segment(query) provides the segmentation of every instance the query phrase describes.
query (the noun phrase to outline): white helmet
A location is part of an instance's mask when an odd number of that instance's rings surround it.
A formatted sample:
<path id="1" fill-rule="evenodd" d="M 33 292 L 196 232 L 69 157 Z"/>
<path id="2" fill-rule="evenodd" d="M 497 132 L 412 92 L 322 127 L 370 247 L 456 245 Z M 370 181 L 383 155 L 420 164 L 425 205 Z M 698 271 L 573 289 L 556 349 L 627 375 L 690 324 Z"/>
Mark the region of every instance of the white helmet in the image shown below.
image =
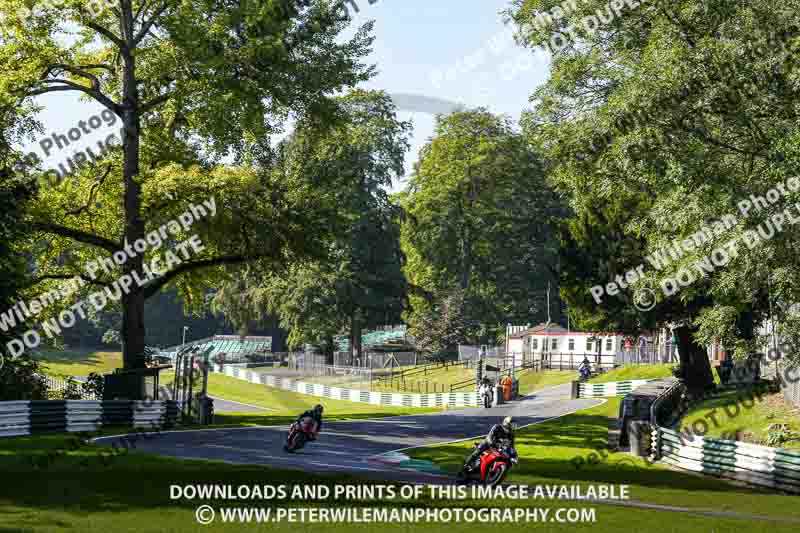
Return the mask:
<path id="1" fill-rule="evenodd" d="M 505 417 L 502 423 L 502 426 L 509 430 L 513 429 L 513 418 L 510 416 L 506 416 L 508 417 Z"/>

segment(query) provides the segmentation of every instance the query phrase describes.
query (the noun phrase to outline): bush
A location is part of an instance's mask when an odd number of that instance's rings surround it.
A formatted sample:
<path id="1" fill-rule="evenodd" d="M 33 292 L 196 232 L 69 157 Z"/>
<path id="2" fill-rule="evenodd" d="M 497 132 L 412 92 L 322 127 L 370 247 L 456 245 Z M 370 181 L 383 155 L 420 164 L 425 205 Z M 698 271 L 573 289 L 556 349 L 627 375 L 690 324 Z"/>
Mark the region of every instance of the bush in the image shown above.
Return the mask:
<path id="1" fill-rule="evenodd" d="M 0 368 L 0 401 L 41 400 L 47 399 L 47 386 L 38 361 L 31 359 L 29 355 L 24 354 L 14 359 L 6 357 L 4 363 Z"/>
<path id="2" fill-rule="evenodd" d="M 103 400 L 104 386 L 104 377 L 94 372 L 89 374 L 86 381 L 81 386 L 83 394 L 88 396 L 92 396 L 99 400 Z"/>
<path id="3" fill-rule="evenodd" d="M 160 349 L 150 346 L 146 346 L 144 350 L 144 360 L 146 365 L 148 366 L 152 365 L 154 361 L 154 357 L 160 353 Z"/>
<path id="4" fill-rule="evenodd" d="M 78 385 L 79 383 L 70 379 L 67 382 L 67 386 L 62 392 L 61 390 L 60 399 L 67 400 L 79 400 L 83 399 L 82 387 Z"/>

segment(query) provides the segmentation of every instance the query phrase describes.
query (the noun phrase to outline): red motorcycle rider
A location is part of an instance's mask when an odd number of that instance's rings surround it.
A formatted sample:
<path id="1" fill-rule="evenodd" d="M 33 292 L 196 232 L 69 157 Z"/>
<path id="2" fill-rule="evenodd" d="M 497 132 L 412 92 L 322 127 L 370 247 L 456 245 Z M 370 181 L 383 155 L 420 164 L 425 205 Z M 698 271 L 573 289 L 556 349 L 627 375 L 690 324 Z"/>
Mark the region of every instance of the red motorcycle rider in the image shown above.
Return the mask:
<path id="1" fill-rule="evenodd" d="M 512 416 L 507 416 L 502 423 L 494 425 L 482 443 L 474 449 L 470 456 L 466 460 L 462 472 L 466 474 L 470 472 L 477 466 L 478 460 L 485 451 L 502 443 L 506 443 L 513 448 L 514 446 L 514 430 Z"/>
<path id="2" fill-rule="evenodd" d="M 313 432 L 310 436 L 310 440 L 317 440 L 320 431 L 322 426 L 322 415 L 324 409 L 322 405 L 316 404 L 312 410 L 308 410 L 301 414 L 297 419 L 296 423 L 300 423 L 305 417 L 311 417 L 315 424 Z"/>

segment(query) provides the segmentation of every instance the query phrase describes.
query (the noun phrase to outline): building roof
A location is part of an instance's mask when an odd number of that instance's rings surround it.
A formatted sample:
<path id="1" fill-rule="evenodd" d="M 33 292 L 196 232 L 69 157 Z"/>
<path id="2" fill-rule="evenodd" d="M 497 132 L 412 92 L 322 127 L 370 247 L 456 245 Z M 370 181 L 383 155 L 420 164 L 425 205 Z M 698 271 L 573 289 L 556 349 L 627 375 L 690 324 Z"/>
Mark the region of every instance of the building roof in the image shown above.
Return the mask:
<path id="1" fill-rule="evenodd" d="M 512 338 L 520 338 L 536 334 L 542 335 L 549 334 L 557 334 L 567 333 L 567 330 L 559 325 L 554 323 L 547 324 L 546 322 L 517 333 L 510 336 Z"/>
<path id="2" fill-rule="evenodd" d="M 548 324 L 544 323 L 520 332 L 510 335 L 509 338 L 522 338 L 535 335 L 538 336 L 592 336 L 605 337 L 622 336 L 622 333 L 598 332 L 584 332 L 572 330 L 568 330 L 557 324 L 553 323 Z"/>

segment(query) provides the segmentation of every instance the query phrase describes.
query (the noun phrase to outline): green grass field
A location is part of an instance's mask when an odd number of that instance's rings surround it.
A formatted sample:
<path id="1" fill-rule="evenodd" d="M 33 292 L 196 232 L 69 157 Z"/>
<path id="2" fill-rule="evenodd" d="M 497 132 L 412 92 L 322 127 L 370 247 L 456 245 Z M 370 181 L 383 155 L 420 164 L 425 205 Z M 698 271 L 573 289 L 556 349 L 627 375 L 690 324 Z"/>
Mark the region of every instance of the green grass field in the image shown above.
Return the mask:
<path id="1" fill-rule="evenodd" d="M 561 384 L 569 383 L 575 379 L 576 372 L 572 371 L 545 371 L 539 372 L 525 371 L 518 374 L 519 384 L 519 390 L 521 395 L 527 395 L 542 389 Z"/>
<path id="2" fill-rule="evenodd" d="M 110 372 L 117 368 L 122 368 L 122 354 L 118 351 L 107 351 L 88 349 L 74 349 L 65 351 L 56 351 L 40 350 L 34 353 L 32 357 L 41 362 L 45 369 L 46 374 L 54 376 L 60 375 L 71 376 L 85 376 L 93 372 L 101 374 Z"/>
<path id="3" fill-rule="evenodd" d="M 259 384 L 255 384 L 220 374 L 209 374 L 208 395 L 234 401 L 258 406 L 271 410 L 264 413 L 228 413 L 215 415 L 216 426 L 241 425 L 271 425 L 291 422 L 296 416 L 320 402 L 325 408 L 324 416 L 327 421 L 384 417 L 437 411 L 437 409 L 421 409 L 398 407 L 388 407 L 348 401 L 328 399 L 299 394 Z"/>
<path id="4" fill-rule="evenodd" d="M 620 399 L 614 397 L 602 405 L 554 420 L 519 430 L 517 440 L 520 462 L 510 474 L 509 482 L 516 484 L 589 484 L 604 483 L 629 485 L 632 499 L 644 502 L 761 515 L 790 517 L 800 519 L 800 506 L 796 505 L 797 497 L 773 494 L 755 489 L 741 488 L 720 480 L 667 469 L 659 465 L 652 465 L 623 453 L 611 453 L 603 448 L 607 442 L 608 428 L 618 412 Z M 411 454 L 414 458 L 428 460 L 453 473 L 460 468 L 473 443 L 467 442 L 417 449 Z"/>
<path id="5" fill-rule="evenodd" d="M 421 393 L 450 392 L 450 387 L 454 385 L 461 387 L 458 391 L 470 391 L 472 386 L 464 388 L 465 383 L 476 378 L 476 372 L 474 368 L 466 368 L 461 365 L 449 365 L 447 366 L 438 366 L 419 372 L 420 367 L 405 369 L 415 373 L 390 380 L 381 380 L 373 381 L 373 390 L 384 392 L 406 392 Z"/>
<path id="6" fill-rule="evenodd" d="M 649 365 L 626 365 L 604 373 L 590 379 L 589 381 L 593 383 L 602 383 L 631 380 L 654 379 L 673 376 L 672 369 L 674 365 L 669 364 Z"/>
<path id="7" fill-rule="evenodd" d="M 682 419 L 681 427 L 691 426 L 693 421 L 704 420 L 708 423 L 709 429 L 705 436 L 730 438 L 767 446 L 768 429 L 771 424 L 786 424 L 796 437 L 775 447 L 800 450 L 800 410 L 787 404 L 780 393 L 774 394 L 753 395 L 750 390 L 740 389 L 725 392 L 718 397 L 706 400 L 692 408 Z M 755 395 L 755 402 L 749 399 Z M 713 413 L 713 418 L 707 417 Z"/>

